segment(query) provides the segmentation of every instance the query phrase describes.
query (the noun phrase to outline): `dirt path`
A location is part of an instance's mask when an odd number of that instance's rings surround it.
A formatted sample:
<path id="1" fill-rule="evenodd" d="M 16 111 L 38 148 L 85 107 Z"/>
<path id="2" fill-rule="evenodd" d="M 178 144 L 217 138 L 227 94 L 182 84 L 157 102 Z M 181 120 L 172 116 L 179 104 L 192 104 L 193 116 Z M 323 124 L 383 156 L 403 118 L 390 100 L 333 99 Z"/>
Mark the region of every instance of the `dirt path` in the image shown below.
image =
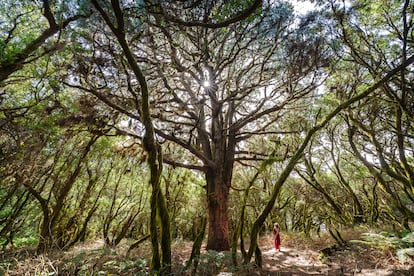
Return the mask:
<path id="1" fill-rule="evenodd" d="M 286 236 L 280 252 L 276 252 L 272 245 L 271 237 L 264 237 L 259 241 L 263 259 L 262 269 L 253 268 L 253 266 L 245 268 L 241 267 L 236 271 L 231 266 L 231 260 L 228 255 L 221 253 L 207 252 L 204 247 L 196 275 L 205 276 L 215 275 L 226 276 L 247 275 L 251 276 L 255 275 L 259 276 L 324 275 L 346 276 L 351 275 L 377 276 L 394 275 L 414 275 L 414 259 L 408 264 L 401 265 L 392 253 L 390 254 L 359 245 L 350 245 L 335 252 L 330 256 L 326 258 L 323 264 L 319 259 L 319 250 L 326 247 L 328 243 L 311 243 L 298 239 L 290 239 Z M 0 267 L 0 275 L 46 275 L 58 269 L 62 275 L 101 275 L 97 272 L 107 275 L 148 275 L 148 261 L 150 257 L 150 250 L 149 245 L 143 245 L 135 250 L 128 258 L 125 254 L 129 244 L 120 245 L 117 249 L 108 249 L 103 246 L 103 241 L 99 240 L 78 245 L 69 251 L 51 256 L 36 255 L 34 251 L 29 251 L 21 249 L 14 252 L 9 252 L 10 256 L 3 260 L 3 264 L 10 263 L 5 267 Z M 175 275 L 192 275 L 191 269 L 184 270 L 184 266 L 190 255 L 192 243 L 182 241 L 173 245 L 174 269 Z"/>
<path id="2" fill-rule="evenodd" d="M 300 251 L 295 249 L 291 248 L 282 247 L 281 251 L 278 252 L 270 246 L 262 249 L 263 259 L 263 269 L 270 272 L 281 272 L 281 271 L 302 273 L 311 274 L 320 274 L 325 271 L 330 270 L 328 266 L 321 263 L 318 259 L 318 253 L 313 251 L 307 250 Z"/>
<path id="3" fill-rule="evenodd" d="M 358 262 L 351 259 L 346 263 L 341 263 L 341 259 L 334 262 L 329 261 L 325 264 L 318 260 L 319 252 L 307 249 L 305 250 L 300 250 L 290 247 L 282 247 L 281 251 L 277 252 L 271 245 L 262 247 L 263 261 L 263 270 L 271 275 L 362 275 L 366 276 L 405 275 L 414 275 L 409 269 L 402 271 L 400 267 L 381 267 L 373 268 L 371 263 Z"/>

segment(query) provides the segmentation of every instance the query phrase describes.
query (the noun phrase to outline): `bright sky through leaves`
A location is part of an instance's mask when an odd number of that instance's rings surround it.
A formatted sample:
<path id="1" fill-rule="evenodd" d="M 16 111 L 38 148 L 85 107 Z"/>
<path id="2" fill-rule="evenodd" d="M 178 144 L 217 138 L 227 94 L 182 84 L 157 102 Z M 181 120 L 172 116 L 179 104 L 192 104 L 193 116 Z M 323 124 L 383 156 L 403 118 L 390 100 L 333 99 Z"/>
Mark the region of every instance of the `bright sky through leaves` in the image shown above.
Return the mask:
<path id="1" fill-rule="evenodd" d="M 294 7 L 295 11 L 299 14 L 303 14 L 307 13 L 307 12 L 315 7 L 314 4 L 309 1 L 305 1 L 289 0 L 289 1 Z"/>

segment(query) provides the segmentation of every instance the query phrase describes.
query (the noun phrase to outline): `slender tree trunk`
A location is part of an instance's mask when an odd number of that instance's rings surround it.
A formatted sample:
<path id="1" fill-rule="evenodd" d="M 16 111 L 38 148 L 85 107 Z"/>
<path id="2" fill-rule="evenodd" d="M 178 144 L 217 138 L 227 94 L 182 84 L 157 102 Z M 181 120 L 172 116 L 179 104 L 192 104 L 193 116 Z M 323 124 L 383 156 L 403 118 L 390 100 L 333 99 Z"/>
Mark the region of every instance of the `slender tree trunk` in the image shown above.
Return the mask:
<path id="1" fill-rule="evenodd" d="M 192 251 L 189 260 L 187 261 L 185 269 L 188 269 L 191 265 L 193 263 L 192 275 L 196 275 L 197 271 L 197 267 L 198 265 L 201 246 L 205 235 L 205 230 L 207 223 L 207 217 L 202 217 L 201 223 L 199 229 L 198 229 L 196 237 L 192 247 Z"/>
<path id="2" fill-rule="evenodd" d="M 157 204 L 158 212 L 161 223 L 161 240 L 162 260 L 161 260 L 165 275 L 169 275 L 171 272 L 172 257 L 171 254 L 171 225 L 170 221 L 169 210 L 165 198 L 160 188 Z M 162 159 L 162 156 L 159 157 Z"/>
<path id="3" fill-rule="evenodd" d="M 150 266 L 151 274 L 156 274 L 156 272 L 160 271 L 161 267 L 161 259 L 159 249 L 159 239 L 157 227 L 157 190 L 153 188 L 152 190 L 150 202 L 151 209 L 150 218 L 150 234 L 152 250 L 152 256 Z"/>
<path id="4" fill-rule="evenodd" d="M 133 72 L 139 84 L 142 100 L 140 106 L 140 114 L 145 130 L 142 143 L 144 149 L 148 154 L 147 163 L 150 170 L 150 177 L 149 182 L 152 188 L 151 203 L 151 215 L 150 220 L 151 240 L 153 255 L 151 266 L 151 273 L 156 274 L 167 275 L 171 273 L 171 249 L 170 222 L 168 210 L 160 186 L 160 179 L 163 165 L 161 148 L 155 138 L 154 128 L 151 116 L 150 95 L 146 79 L 126 39 L 125 20 L 123 11 L 119 0 L 113 0 L 111 3 L 115 17 L 115 22 L 113 22 L 110 15 L 104 11 L 97 0 L 93 0 L 92 3 L 101 15 L 110 29 L 116 37 L 118 42 L 121 47 L 130 68 Z M 161 242 L 159 238 L 157 226 L 161 226 Z M 159 245 L 161 245 L 162 261 L 159 252 Z M 160 224 L 156 219 L 159 218 Z"/>
<path id="5" fill-rule="evenodd" d="M 53 237 L 49 227 L 51 223 L 48 208 L 44 209 L 42 205 L 43 217 L 43 219 L 40 230 L 39 237 L 39 242 L 36 250 L 38 254 L 41 254 L 46 252 L 52 247 L 53 241 Z"/>

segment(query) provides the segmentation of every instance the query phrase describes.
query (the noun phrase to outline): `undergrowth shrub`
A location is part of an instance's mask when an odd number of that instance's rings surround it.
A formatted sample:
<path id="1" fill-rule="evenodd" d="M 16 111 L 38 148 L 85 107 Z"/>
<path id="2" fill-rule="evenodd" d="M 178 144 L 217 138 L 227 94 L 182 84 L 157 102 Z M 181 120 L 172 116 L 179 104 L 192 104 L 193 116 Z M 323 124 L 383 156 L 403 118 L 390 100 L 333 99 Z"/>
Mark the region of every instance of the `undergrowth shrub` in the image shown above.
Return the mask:
<path id="1" fill-rule="evenodd" d="M 360 239 L 356 240 L 352 240 L 349 242 L 365 244 L 371 247 L 379 249 L 383 251 L 390 250 L 394 251 L 399 261 L 404 264 L 414 257 L 414 232 L 402 233 L 400 236 L 394 233 L 386 232 L 385 231 L 378 233 L 362 233 Z"/>

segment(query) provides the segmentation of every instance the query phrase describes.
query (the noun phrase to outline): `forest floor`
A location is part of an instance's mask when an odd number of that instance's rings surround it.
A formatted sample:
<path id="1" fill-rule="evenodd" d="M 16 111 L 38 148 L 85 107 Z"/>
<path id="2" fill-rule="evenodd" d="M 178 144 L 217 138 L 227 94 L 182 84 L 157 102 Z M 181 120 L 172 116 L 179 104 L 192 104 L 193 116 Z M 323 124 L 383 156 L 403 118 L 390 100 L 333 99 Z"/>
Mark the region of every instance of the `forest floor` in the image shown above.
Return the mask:
<path id="1" fill-rule="evenodd" d="M 329 255 L 322 255 L 321 250 L 333 244 L 330 239 L 324 240 L 302 241 L 297 239 L 291 240 L 289 236 L 285 246 L 282 246 L 281 251 L 277 252 L 269 241 L 262 239 L 262 250 L 263 258 L 262 275 L 362 275 L 367 276 L 374 275 L 378 276 L 387 275 L 414 275 L 414 263 L 411 259 L 404 264 L 400 263 L 392 250 L 388 249 L 380 250 L 363 244 L 349 243 L 345 246 L 341 248 L 332 249 Z M 263 244 L 264 240 L 267 243 Z"/>
<path id="2" fill-rule="evenodd" d="M 200 257 L 197 271 L 194 275 L 218 275 L 222 276 L 249 275 L 375 275 L 381 276 L 390 275 L 414 275 L 414 262 L 412 258 L 403 264 L 399 262 L 392 249 L 379 249 L 358 243 L 349 243 L 344 247 L 331 249 L 328 255 L 321 256 L 321 250 L 329 247 L 333 244 L 329 237 L 325 236 L 309 239 L 296 234 L 282 233 L 282 245 L 281 252 L 276 252 L 274 248 L 271 235 L 263 236 L 259 241 L 263 257 L 263 264 L 261 269 L 255 268 L 251 265 L 245 266 L 233 267 L 230 253 L 207 252 L 203 247 Z M 145 244 L 127 254 L 127 249 L 131 242 L 125 242 L 115 248 L 105 248 L 102 241 L 98 240 L 81 244 L 66 252 L 57 252 L 47 255 L 35 255 L 33 248 L 15 249 L 0 251 L 0 276 L 7 275 L 148 275 L 148 266 L 150 254 L 149 244 Z M 185 270 L 185 265 L 190 255 L 192 243 L 185 241 L 175 241 L 172 248 L 173 254 L 173 275 L 191 275 L 191 269 Z M 347 240 L 361 234 L 353 232 L 350 236 L 346 236 Z"/>
<path id="3" fill-rule="evenodd" d="M 273 246 L 272 235 L 263 236 L 259 241 L 260 247 L 262 251 L 263 263 L 261 269 L 249 267 L 250 268 L 242 268 L 233 273 L 231 267 L 229 266 L 222 270 L 221 274 L 215 271 L 215 274 L 210 270 L 200 267 L 197 275 L 220 275 L 224 276 L 235 275 L 273 275 L 277 276 L 298 275 L 352 275 L 371 276 L 400 275 L 414 275 L 414 259 L 409 259 L 405 263 L 401 263 L 395 255 L 395 251 L 390 248 L 379 249 L 371 246 L 358 243 L 349 243 L 345 246 L 340 248 L 335 246 L 330 237 L 326 235 L 309 239 L 297 234 L 282 234 L 282 244 L 281 251 L 277 252 Z M 175 250 L 180 256 L 174 255 L 183 261 L 188 259 L 189 253 L 191 250 L 191 244 L 178 246 Z M 357 239 L 361 233 L 357 232 L 351 231 L 345 234 L 346 240 Z M 320 251 L 327 248 L 331 248 L 328 255 L 322 255 Z M 205 256 L 212 254 L 204 250 L 201 253 Z M 204 265 L 209 263 L 208 259 Z"/>

